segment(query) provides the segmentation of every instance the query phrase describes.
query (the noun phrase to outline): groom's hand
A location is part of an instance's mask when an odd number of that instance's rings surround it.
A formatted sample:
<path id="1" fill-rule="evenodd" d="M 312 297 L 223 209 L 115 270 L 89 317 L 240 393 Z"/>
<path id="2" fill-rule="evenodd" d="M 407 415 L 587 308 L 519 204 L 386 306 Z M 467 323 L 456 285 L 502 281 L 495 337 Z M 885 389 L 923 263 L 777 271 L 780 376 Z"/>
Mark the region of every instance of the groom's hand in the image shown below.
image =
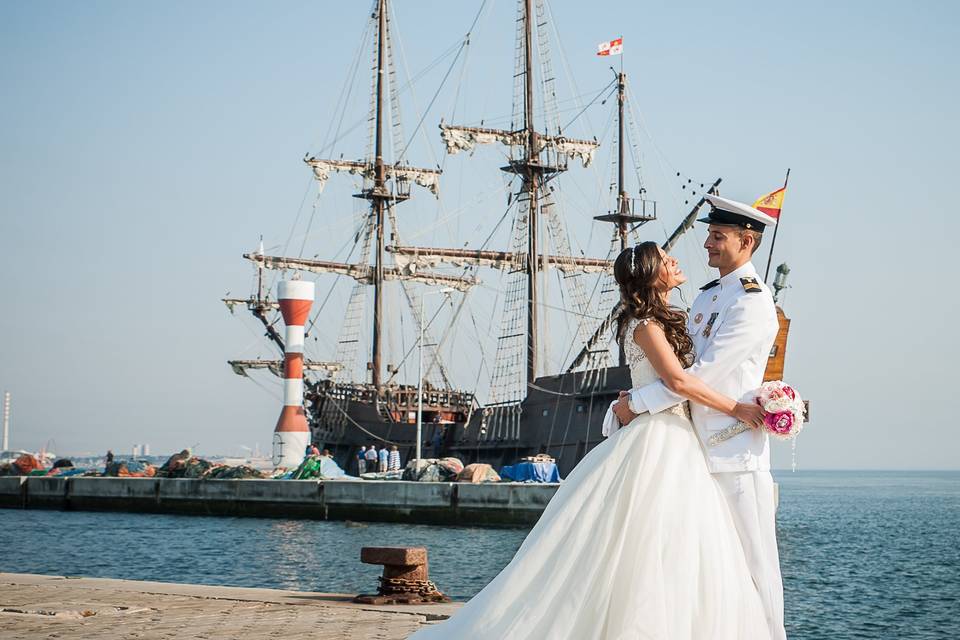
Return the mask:
<path id="1" fill-rule="evenodd" d="M 634 419 L 638 415 L 632 412 L 629 406 L 629 392 L 625 391 L 620 391 L 619 398 L 613 408 L 614 413 L 622 425 L 626 425 Z"/>

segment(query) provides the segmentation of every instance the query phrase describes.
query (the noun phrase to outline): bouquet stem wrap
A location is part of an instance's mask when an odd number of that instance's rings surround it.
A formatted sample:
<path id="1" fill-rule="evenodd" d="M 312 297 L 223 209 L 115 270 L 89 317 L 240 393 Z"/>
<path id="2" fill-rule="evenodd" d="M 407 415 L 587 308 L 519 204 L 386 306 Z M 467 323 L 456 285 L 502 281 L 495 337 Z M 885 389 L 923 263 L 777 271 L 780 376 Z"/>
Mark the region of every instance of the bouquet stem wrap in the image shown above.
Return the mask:
<path id="1" fill-rule="evenodd" d="M 805 407 L 799 395 L 793 388 L 781 381 L 767 381 L 756 391 L 754 401 L 764 409 L 765 414 L 761 428 L 772 437 L 785 440 L 795 438 L 802 429 L 805 415 Z M 749 425 L 741 422 L 727 427 L 712 435 L 708 440 L 708 446 L 715 446 L 751 429 Z"/>

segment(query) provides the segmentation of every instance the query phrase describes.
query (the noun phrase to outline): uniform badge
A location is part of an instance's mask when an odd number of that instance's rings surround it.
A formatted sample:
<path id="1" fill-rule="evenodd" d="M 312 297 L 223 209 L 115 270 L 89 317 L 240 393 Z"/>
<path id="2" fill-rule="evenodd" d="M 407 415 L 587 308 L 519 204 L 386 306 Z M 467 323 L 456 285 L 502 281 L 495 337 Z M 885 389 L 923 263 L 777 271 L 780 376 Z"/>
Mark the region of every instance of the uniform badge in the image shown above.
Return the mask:
<path id="1" fill-rule="evenodd" d="M 745 292 L 750 293 L 757 293 L 763 291 L 756 277 L 744 277 L 739 279 L 741 283 Z"/>
<path id="2" fill-rule="evenodd" d="M 698 324 L 702 321 L 703 317 L 703 313 L 699 313 L 695 316 L 694 320 L 694 324 Z"/>
<path id="3" fill-rule="evenodd" d="M 716 320 L 718 316 L 718 312 L 713 312 L 710 316 L 704 329 L 701 335 L 705 338 L 709 338 L 711 334 L 713 325 Z"/>

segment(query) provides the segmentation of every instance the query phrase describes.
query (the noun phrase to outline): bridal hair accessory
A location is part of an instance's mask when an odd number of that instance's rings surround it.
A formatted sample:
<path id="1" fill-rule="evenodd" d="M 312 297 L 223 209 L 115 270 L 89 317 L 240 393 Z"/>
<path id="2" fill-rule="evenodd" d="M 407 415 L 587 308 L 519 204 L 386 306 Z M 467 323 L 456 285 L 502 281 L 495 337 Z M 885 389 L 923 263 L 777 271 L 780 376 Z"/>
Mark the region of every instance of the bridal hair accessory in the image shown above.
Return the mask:
<path id="1" fill-rule="evenodd" d="M 756 393 L 755 401 L 767 412 L 762 427 L 770 436 L 784 440 L 793 440 L 802 431 L 806 413 L 806 406 L 799 394 L 793 388 L 782 381 L 770 381 L 763 384 Z M 715 446 L 752 428 L 743 422 L 738 422 L 714 434 L 708 440 L 709 446 Z"/>

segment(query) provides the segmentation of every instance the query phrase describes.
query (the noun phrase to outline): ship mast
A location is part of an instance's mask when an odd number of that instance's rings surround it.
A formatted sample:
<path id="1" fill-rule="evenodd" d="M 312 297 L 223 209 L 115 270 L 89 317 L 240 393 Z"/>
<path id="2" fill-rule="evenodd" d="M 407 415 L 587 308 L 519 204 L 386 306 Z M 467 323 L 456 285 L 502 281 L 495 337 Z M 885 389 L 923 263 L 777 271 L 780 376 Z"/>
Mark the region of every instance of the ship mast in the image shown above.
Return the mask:
<path id="1" fill-rule="evenodd" d="M 383 85 L 385 76 L 384 41 L 386 34 L 386 0 L 379 0 L 378 13 L 376 104 L 374 179 L 373 187 L 364 196 L 370 201 L 376 226 L 376 250 L 374 274 L 374 321 L 372 343 L 372 384 L 379 390 L 381 383 L 382 321 L 383 289 L 384 227 L 384 214 L 385 200 L 391 196 L 385 188 L 385 170 L 382 153 L 383 93 Z"/>
<path id="2" fill-rule="evenodd" d="M 369 381 L 378 392 L 386 383 L 383 377 L 383 359 L 384 329 L 383 320 L 384 282 L 394 280 L 423 283 L 428 285 L 454 287 L 462 292 L 477 283 L 477 279 L 385 265 L 385 228 L 388 218 L 392 219 L 391 207 L 410 198 L 410 184 L 414 183 L 438 195 L 440 169 L 414 167 L 401 160 L 391 163 L 384 161 L 384 131 L 387 99 L 396 100 L 391 72 L 392 63 L 387 0 L 376 0 L 374 13 L 376 41 L 373 90 L 370 113 L 373 157 L 358 161 L 305 157 L 304 162 L 310 166 L 322 190 L 331 173 L 345 173 L 362 176 L 364 182 L 362 190 L 353 196 L 370 202 L 369 214 L 364 229 L 357 237 L 375 241 L 373 266 L 368 263 L 368 254 L 365 249 L 359 263 L 354 264 L 308 259 L 297 256 L 266 256 L 262 251 L 243 255 L 258 267 L 258 291 L 256 299 L 245 301 L 252 312 L 264 323 L 271 338 L 282 346 L 265 313 L 274 306 L 264 298 L 262 288 L 262 269 L 306 271 L 350 276 L 362 285 L 373 285 L 374 292 L 373 330 L 367 369 L 371 372 Z M 345 369 L 351 366 L 352 353 L 338 351 L 338 359 Z M 357 335 L 341 336 L 339 346 L 358 343 Z M 347 310 L 348 316 L 356 311 L 354 300 L 359 299 L 356 288 Z M 242 301 L 224 300 L 230 305 Z M 394 117 L 398 107 L 394 104 Z"/>
<path id="3" fill-rule="evenodd" d="M 624 113 L 626 74 L 621 71 L 618 75 L 618 188 L 618 213 L 622 215 L 628 213 L 627 195 L 625 190 L 624 165 Z M 627 228 L 626 223 L 621 217 L 617 225 L 621 243 L 621 251 L 626 250 L 627 240 Z"/>
<path id="4" fill-rule="evenodd" d="M 524 123 L 527 139 L 526 143 L 524 169 L 525 186 L 528 193 L 529 238 L 527 266 L 528 293 L 527 352 L 527 382 L 532 382 L 536 378 L 538 341 L 537 340 L 537 310 L 538 300 L 537 291 L 539 258 L 537 216 L 538 192 L 540 187 L 537 142 L 537 134 L 534 125 L 532 10 L 534 0 L 525 0 L 524 24 L 525 40 L 525 102 Z"/>
<path id="5" fill-rule="evenodd" d="M 535 93 L 534 56 L 538 54 L 544 76 L 544 109 L 549 122 L 551 112 L 548 86 L 553 80 L 545 54 L 545 23 L 534 22 L 541 8 L 540 0 L 519 0 L 518 5 L 516 79 L 524 77 L 515 94 L 515 112 L 517 119 L 510 130 L 440 124 L 441 134 L 450 155 L 469 150 L 479 144 L 500 143 L 511 148 L 509 163 L 500 170 L 516 175 L 520 180 L 513 252 L 455 250 L 421 247 L 389 247 L 395 256 L 418 266 L 446 262 L 463 265 L 472 264 L 504 269 L 517 276 L 517 289 L 510 285 L 505 301 L 502 332 L 498 344 L 498 367 L 492 376 L 492 405 L 514 406 L 527 389 L 514 373 L 524 372 L 528 384 L 533 382 L 542 366 L 539 361 L 541 346 L 540 335 L 541 271 L 553 263 L 561 266 L 568 278 L 563 285 L 571 289 L 575 307 L 581 312 L 586 303 L 578 278 L 579 274 L 609 267 L 607 261 L 570 256 L 561 221 L 545 185 L 566 170 L 570 156 L 578 157 L 584 166 L 589 165 L 598 146 L 597 141 L 568 138 L 559 130 L 559 123 L 546 122 L 547 131 L 538 131 L 535 119 Z M 556 256 L 542 252 L 540 221 L 542 215 L 547 216 L 545 228 L 556 246 Z M 520 328 L 525 296 L 526 328 Z M 539 38 L 542 49 L 536 49 L 535 36 Z M 577 333 L 585 330 L 582 321 Z M 518 318 L 515 327 L 512 318 Z"/>
<path id="6" fill-rule="evenodd" d="M 656 218 L 655 205 L 652 201 L 641 200 L 641 210 L 640 215 L 635 215 L 633 203 L 626 190 L 625 177 L 625 121 L 624 112 L 626 101 L 626 73 L 622 72 L 616 73 L 618 114 L 618 154 L 617 159 L 618 181 L 618 190 L 616 210 L 607 215 L 595 216 L 596 220 L 614 223 L 620 243 L 620 252 L 627 248 L 628 240 L 628 225 L 632 223 L 640 225 Z M 651 213 L 647 214 L 647 204 L 651 205 Z"/>
<path id="7" fill-rule="evenodd" d="M 624 113 L 626 74 L 621 70 L 617 77 L 618 87 L 618 201 L 617 212 L 619 216 L 617 223 L 617 229 L 620 239 L 620 249 L 622 253 L 627 245 L 627 225 L 624 217 L 628 212 L 628 201 L 625 189 L 624 166 Z M 626 366 L 626 354 L 622 343 L 618 348 L 618 366 Z"/>
<path id="8" fill-rule="evenodd" d="M 618 191 L 616 207 L 615 211 L 605 215 L 595 216 L 596 220 L 613 223 L 616 229 L 615 234 L 619 238 L 620 252 L 627 248 L 628 240 L 628 225 L 633 224 L 638 226 L 655 219 L 656 215 L 655 203 L 641 198 L 639 215 L 634 210 L 634 201 L 630 199 L 626 190 L 625 177 L 625 119 L 624 115 L 626 100 L 626 73 L 621 70 L 616 74 L 618 115 L 618 152 L 617 159 L 618 181 Z M 585 348 L 571 367 L 578 366 L 583 363 L 586 356 L 591 350 Z M 626 362 L 625 352 L 620 345 L 618 357 L 619 366 L 624 366 Z M 651 205 L 651 213 L 647 213 L 647 204 Z M 643 191 L 641 186 L 641 196 Z"/>
<path id="9" fill-rule="evenodd" d="M 617 302 L 589 339 L 584 347 L 573 360 L 567 371 L 572 372 L 587 360 L 597 345 L 607 337 L 607 333 L 616 321 L 622 306 Z M 683 234 L 692 227 L 701 209 L 706 202 L 706 197 L 701 197 L 679 225 L 661 246 L 664 252 L 669 252 Z M 716 194 L 722 179 L 718 178 L 707 190 L 706 194 Z M 597 219 L 609 221 L 618 214 L 611 216 L 598 216 Z"/>

